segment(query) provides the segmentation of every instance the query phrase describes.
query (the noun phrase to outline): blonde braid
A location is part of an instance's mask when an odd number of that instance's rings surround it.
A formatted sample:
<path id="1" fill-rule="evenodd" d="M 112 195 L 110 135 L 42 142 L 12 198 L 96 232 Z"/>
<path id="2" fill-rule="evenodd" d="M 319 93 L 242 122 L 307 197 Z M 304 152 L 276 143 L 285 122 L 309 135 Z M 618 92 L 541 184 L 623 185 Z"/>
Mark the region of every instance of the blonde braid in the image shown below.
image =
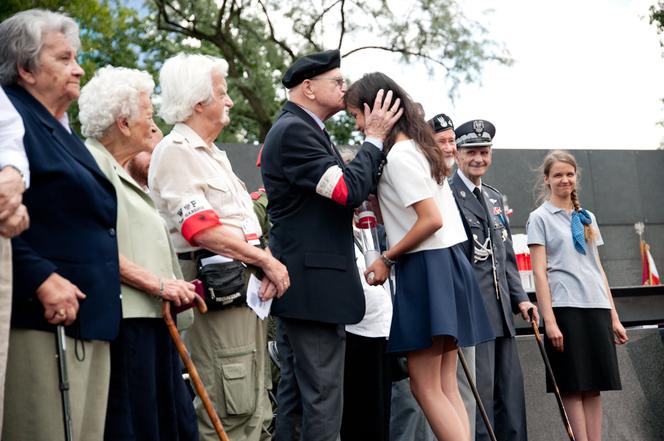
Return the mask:
<path id="1" fill-rule="evenodd" d="M 584 225 L 584 237 L 587 243 L 595 239 L 595 235 L 591 225 Z M 575 211 L 580 211 L 582 207 L 581 206 L 576 189 L 571 192 L 571 200 L 573 207 Z"/>

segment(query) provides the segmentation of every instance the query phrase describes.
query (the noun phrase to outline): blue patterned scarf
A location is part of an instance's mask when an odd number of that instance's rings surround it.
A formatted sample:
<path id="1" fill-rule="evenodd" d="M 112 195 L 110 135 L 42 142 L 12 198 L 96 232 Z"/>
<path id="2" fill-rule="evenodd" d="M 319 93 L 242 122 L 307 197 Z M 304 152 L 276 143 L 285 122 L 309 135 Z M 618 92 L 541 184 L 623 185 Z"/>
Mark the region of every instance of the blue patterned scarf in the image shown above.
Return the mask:
<path id="1" fill-rule="evenodd" d="M 586 250 L 584 232 L 584 225 L 589 225 L 593 222 L 587 210 L 582 209 L 572 211 L 571 218 L 571 228 L 573 241 L 576 251 L 584 255 L 586 254 Z"/>

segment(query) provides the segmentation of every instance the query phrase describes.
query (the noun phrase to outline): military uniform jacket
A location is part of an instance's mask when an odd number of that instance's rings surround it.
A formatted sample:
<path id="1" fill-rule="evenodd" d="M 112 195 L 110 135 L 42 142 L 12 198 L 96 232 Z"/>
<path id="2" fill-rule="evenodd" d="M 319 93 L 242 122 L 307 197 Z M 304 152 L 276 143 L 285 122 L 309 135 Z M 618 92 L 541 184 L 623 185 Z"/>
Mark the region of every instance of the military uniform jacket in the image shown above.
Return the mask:
<path id="1" fill-rule="evenodd" d="M 353 161 L 346 166 L 325 133 L 308 113 L 292 102 L 287 102 L 266 138 L 262 158 L 261 171 L 268 198 L 268 211 L 272 225 L 269 238 L 271 253 L 287 266 L 291 285 L 282 298 L 273 302 L 271 312 L 275 316 L 340 324 L 358 323 L 362 318 L 365 310 L 364 296 L 355 261 L 352 227 L 353 208 L 365 200 L 377 182 L 381 165 L 386 158 L 381 151 L 369 143 L 364 144 Z M 341 199 L 325 189 L 325 180 L 334 174 L 334 182 L 343 184 L 346 196 Z"/>
<path id="2" fill-rule="evenodd" d="M 467 255 L 472 255 L 472 263 L 490 321 L 496 336 L 515 336 L 513 314 L 519 312 L 518 303 L 529 300 L 521 284 L 512 243 L 511 233 L 503 205 L 501 192 L 483 183 L 481 193 L 491 218 L 487 221 L 485 213 L 478 200 L 461 179 L 456 172 L 451 179 L 452 191 L 461 211 L 462 217 L 470 232 L 469 240 L 463 243 Z M 485 260 L 481 249 L 487 239 L 485 231 L 490 231 L 494 260 L 488 254 Z M 492 266 L 494 262 L 499 294 L 496 293 Z"/>

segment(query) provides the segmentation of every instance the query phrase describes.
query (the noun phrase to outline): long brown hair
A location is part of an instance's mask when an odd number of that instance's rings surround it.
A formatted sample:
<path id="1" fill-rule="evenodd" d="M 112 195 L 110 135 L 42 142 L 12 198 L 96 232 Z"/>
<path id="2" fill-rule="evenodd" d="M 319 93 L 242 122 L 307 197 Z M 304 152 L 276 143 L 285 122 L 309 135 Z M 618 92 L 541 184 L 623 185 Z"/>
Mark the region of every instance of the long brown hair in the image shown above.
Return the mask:
<path id="1" fill-rule="evenodd" d="M 549 199 L 551 191 L 550 186 L 545 182 L 544 177 L 548 177 L 552 167 L 555 163 L 560 162 L 570 165 L 574 168 L 576 175 L 576 182 L 575 187 L 570 196 L 574 211 L 578 211 L 582 209 L 577 190 L 579 187 L 579 182 L 581 177 L 580 170 L 574 157 L 568 152 L 559 150 L 549 152 L 538 169 L 539 173 L 538 181 L 539 183 L 539 194 L 537 200 L 538 203 L 543 201 Z M 586 241 L 592 241 L 595 237 L 594 231 L 590 225 L 584 225 L 584 234 Z"/>
<path id="2" fill-rule="evenodd" d="M 345 96 L 346 104 L 363 111 L 365 102 L 372 107 L 379 89 L 383 89 L 386 93 L 391 90 L 393 94 L 393 101 L 400 97 L 403 114 L 390 131 L 384 142 L 384 150 L 386 155 L 394 144 L 399 133 L 403 133 L 414 141 L 425 156 L 431 168 L 431 175 L 438 183 L 442 183 L 445 177 L 449 175 L 451 170 L 446 166 L 442 152 L 438 147 L 433 136 L 432 129 L 419 112 L 416 104 L 406 92 L 393 80 L 385 74 L 378 72 L 366 74 L 359 80 L 353 83 L 348 89 Z"/>

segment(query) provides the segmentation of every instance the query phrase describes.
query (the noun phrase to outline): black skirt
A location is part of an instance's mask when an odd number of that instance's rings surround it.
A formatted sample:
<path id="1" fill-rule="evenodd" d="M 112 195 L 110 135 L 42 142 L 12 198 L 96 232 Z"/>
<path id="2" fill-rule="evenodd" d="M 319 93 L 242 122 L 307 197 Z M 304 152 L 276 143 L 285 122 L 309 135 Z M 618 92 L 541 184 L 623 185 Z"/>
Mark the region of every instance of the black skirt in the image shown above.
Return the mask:
<path id="1" fill-rule="evenodd" d="M 131 318 L 122 320 L 118 337 L 111 344 L 111 372 L 104 440 L 108 441 L 123 440 L 160 441 L 194 441 L 199 439 L 196 416 L 191 396 L 182 377 L 182 365 L 164 320 L 156 318 Z"/>
<path id="2" fill-rule="evenodd" d="M 622 390 L 609 308 L 608 309 L 563 307 L 555 307 L 553 311 L 558 326 L 563 336 L 563 352 L 556 351 L 546 336 L 544 337 L 546 351 L 550 361 L 559 389 L 563 393 L 572 393 L 588 391 L 599 391 Z M 547 371 L 547 392 L 553 392 L 554 388 L 550 377 Z"/>

